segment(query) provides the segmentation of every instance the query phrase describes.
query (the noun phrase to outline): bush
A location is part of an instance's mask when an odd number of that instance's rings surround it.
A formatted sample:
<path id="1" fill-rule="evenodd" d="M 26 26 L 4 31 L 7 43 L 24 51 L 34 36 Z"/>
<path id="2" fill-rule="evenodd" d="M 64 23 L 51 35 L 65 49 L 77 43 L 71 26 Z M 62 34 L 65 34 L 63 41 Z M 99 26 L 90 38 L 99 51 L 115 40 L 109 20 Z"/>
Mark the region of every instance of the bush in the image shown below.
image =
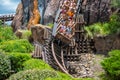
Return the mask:
<path id="1" fill-rule="evenodd" d="M 109 26 L 109 23 L 103 23 L 105 24 L 101 23 L 96 23 L 87 27 L 85 27 L 85 31 L 86 31 L 88 36 L 92 37 L 97 36 L 105 36 L 110 34 L 110 31 L 108 30 Z"/>
<path id="2" fill-rule="evenodd" d="M 31 32 L 30 30 L 22 30 L 22 38 L 24 39 L 28 39 L 32 33 Z"/>
<path id="3" fill-rule="evenodd" d="M 110 27 L 106 29 L 111 33 L 109 34 L 116 34 L 114 33 L 120 34 L 120 16 L 113 14 L 110 19 L 109 26 Z"/>
<path id="4" fill-rule="evenodd" d="M 59 76 L 56 78 L 48 78 L 44 80 L 95 80 L 92 78 L 73 78 L 70 76 L 64 73 L 57 71 L 57 72 Z"/>
<path id="5" fill-rule="evenodd" d="M 1 51 L 0 52 L 0 80 L 3 80 L 10 75 L 11 67 L 11 65 L 9 57 L 6 55 Z"/>
<path id="6" fill-rule="evenodd" d="M 120 32 L 120 17 L 117 15 L 112 15 L 109 22 L 107 23 L 96 23 L 92 25 L 88 26 L 85 27 L 85 31 L 86 31 L 88 36 L 92 37 L 97 36 L 105 36 L 113 34 L 119 34 Z"/>
<path id="7" fill-rule="evenodd" d="M 37 69 L 42 69 L 40 70 L 46 69 L 53 70 L 48 64 L 43 61 L 39 59 L 31 59 L 26 61 L 25 61 L 23 65 L 24 66 L 24 70 L 32 69 L 36 68 Z"/>
<path id="8" fill-rule="evenodd" d="M 95 80 L 92 78 L 47 78 L 44 80 Z"/>
<path id="9" fill-rule="evenodd" d="M 117 7 L 120 8 L 120 0 L 111 0 L 111 3 L 113 7 Z"/>
<path id="10" fill-rule="evenodd" d="M 6 27 L 2 26 L 4 27 L 0 27 L 0 42 L 8 40 L 13 40 L 17 38 L 14 34 L 11 27 Z"/>
<path id="11" fill-rule="evenodd" d="M 48 26 L 52 29 L 54 25 L 53 23 L 50 23 L 46 25 Z"/>
<path id="12" fill-rule="evenodd" d="M 0 20 L 0 26 L 4 23 L 2 22 L 4 21 Z"/>
<path id="13" fill-rule="evenodd" d="M 35 70 L 30 70 L 18 72 L 18 73 L 11 76 L 10 76 L 8 80 L 44 80 L 49 77 L 55 78 L 58 77 L 57 73 L 55 71 L 45 70 L 33 69 Z"/>
<path id="14" fill-rule="evenodd" d="M 28 39 L 31 35 L 32 34 L 30 30 L 17 30 L 15 33 L 16 36 L 22 39 Z"/>
<path id="15" fill-rule="evenodd" d="M 27 41 L 29 40 L 22 39 L 20 40 L 13 40 L 2 42 L 0 45 L 0 49 L 4 50 L 6 52 L 14 52 L 27 53 L 31 52 L 33 50 L 33 46 Z"/>
<path id="16" fill-rule="evenodd" d="M 106 72 L 107 75 L 113 80 L 114 79 L 115 80 L 119 80 L 120 78 L 120 50 L 114 50 L 110 52 L 109 53 L 109 57 L 105 59 L 103 59 L 105 60 L 101 62 L 103 63 L 101 63 L 103 67 L 103 68 Z"/>
<path id="17" fill-rule="evenodd" d="M 17 71 L 23 70 L 23 63 L 28 60 L 32 58 L 31 57 L 30 54 L 24 53 L 8 53 L 9 57 L 11 61 L 11 67 L 14 72 L 19 72 Z"/>

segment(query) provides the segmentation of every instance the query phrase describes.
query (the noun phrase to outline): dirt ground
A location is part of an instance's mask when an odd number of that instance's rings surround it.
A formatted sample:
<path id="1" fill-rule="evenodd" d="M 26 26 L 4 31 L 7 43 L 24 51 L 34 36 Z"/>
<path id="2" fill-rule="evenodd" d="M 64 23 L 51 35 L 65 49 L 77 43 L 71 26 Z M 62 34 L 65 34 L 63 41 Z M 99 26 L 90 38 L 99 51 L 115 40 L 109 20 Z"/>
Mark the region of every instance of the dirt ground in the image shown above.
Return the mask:
<path id="1" fill-rule="evenodd" d="M 101 80 L 100 77 L 100 75 L 104 73 L 104 70 L 102 69 L 101 62 L 105 57 L 104 55 L 100 54 L 96 54 L 95 53 L 93 62 L 94 66 L 93 65 L 94 78 L 96 80 Z"/>

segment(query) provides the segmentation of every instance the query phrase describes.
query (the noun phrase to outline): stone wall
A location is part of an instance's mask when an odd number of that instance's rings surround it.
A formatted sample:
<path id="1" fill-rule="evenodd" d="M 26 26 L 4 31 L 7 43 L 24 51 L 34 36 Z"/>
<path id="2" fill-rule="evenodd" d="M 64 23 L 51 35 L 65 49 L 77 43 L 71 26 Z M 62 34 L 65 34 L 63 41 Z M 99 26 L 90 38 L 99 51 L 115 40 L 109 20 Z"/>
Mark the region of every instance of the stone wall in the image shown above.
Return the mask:
<path id="1" fill-rule="evenodd" d="M 96 37 L 94 38 L 95 42 L 96 53 L 105 54 L 106 54 L 110 51 L 116 49 L 120 49 L 120 35 L 110 35 L 112 36 L 100 37 Z"/>

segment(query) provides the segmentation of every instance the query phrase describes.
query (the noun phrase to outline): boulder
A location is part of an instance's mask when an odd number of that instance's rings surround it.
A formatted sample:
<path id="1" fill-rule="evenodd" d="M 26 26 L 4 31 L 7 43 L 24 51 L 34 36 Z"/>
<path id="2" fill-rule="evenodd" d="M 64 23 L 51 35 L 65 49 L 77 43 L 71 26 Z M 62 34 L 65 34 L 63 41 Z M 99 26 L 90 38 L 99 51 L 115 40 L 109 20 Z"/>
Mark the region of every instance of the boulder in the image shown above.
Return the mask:
<path id="1" fill-rule="evenodd" d="M 41 44 L 44 44 L 46 39 L 51 38 L 48 36 L 52 34 L 50 33 L 49 32 L 50 28 L 47 26 L 39 24 L 37 24 L 31 27 L 32 36 L 33 40 L 35 43 L 38 42 Z"/>

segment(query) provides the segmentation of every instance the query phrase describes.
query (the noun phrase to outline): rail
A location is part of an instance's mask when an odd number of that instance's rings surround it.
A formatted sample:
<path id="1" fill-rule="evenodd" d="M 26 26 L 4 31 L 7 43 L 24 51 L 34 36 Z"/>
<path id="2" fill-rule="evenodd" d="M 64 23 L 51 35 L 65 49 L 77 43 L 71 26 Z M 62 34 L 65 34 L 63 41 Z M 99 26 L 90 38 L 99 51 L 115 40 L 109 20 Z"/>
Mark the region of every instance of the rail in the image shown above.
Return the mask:
<path id="1" fill-rule="evenodd" d="M 7 21 L 12 21 L 14 18 L 15 14 L 13 13 L 11 14 L 0 14 L 0 20 L 4 23 Z"/>

